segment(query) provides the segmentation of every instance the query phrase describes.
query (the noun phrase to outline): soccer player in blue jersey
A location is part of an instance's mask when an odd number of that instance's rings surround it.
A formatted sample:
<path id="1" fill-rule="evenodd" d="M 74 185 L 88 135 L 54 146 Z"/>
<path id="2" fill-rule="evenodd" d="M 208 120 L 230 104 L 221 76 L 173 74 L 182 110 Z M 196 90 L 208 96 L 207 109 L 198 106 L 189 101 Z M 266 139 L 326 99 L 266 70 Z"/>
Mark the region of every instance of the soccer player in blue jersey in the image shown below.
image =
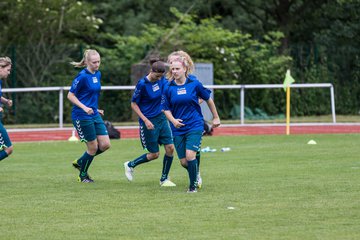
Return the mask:
<path id="1" fill-rule="evenodd" d="M 79 182 L 88 183 L 92 183 L 93 181 L 88 174 L 88 170 L 95 156 L 100 154 L 110 148 L 110 141 L 106 127 L 100 115 L 104 115 L 104 111 L 98 108 L 98 101 L 101 88 L 101 72 L 99 71 L 100 61 L 100 54 L 95 50 L 89 49 L 84 52 L 83 59 L 79 62 L 70 62 L 73 66 L 81 68 L 86 67 L 80 71 L 73 81 L 67 97 L 73 103 L 72 116 L 73 124 L 77 131 L 81 141 L 86 143 L 87 149 L 81 157 L 73 162 L 73 166 L 79 170 L 80 172 L 78 179 Z"/>
<path id="2" fill-rule="evenodd" d="M 217 112 L 216 107 L 213 101 L 210 97 L 210 91 L 204 87 L 200 81 L 189 78 L 189 64 L 185 57 L 178 57 L 172 61 L 170 69 L 171 75 L 169 80 L 171 81 L 165 86 L 162 103 L 162 107 L 167 118 L 172 124 L 171 128 L 174 136 L 174 142 L 177 153 L 182 165 L 187 168 L 190 182 L 188 192 L 190 193 L 197 192 L 197 183 L 196 185 L 197 171 L 196 154 L 200 148 L 202 138 L 202 134 L 204 130 L 204 121 L 199 102 L 199 98 L 203 99 L 208 104 L 209 108 L 213 115 L 213 127 L 218 127 L 220 124 L 220 119 Z"/>
<path id="3" fill-rule="evenodd" d="M 10 58 L 8 57 L 0 57 L 0 103 L 1 101 L 0 108 L 0 161 L 7 157 L 13 152 L 13 148 L 12 143 L 9 137 L 7 132 L 2 123 L 2 118 L 3 108 L 1 104 L 4 104 L 11 108 L 12 104 L 12 100 L 4 98 L 2 95 L 2 79 L 6 79 L 9 75 L 11 71 L 12 66 L 12 62 Z"/>
<path id="4" fill-rule="evenodd" d="M 160 182 L 160 186 L 169 187 L 177 185 L 169 180 L 168 176 L 173 159 L 174 146 L 173 142 L 173 138 L 168 121 L 162 111 L 161 105 L 161 101 L 163 89 L 167 81 L 163 76 L 166 70 L 164 62 L 159 61 L 155 61 L 151 63 L 151 69 L 148 75 L 138 81 L 131 102 L 131 106 L 134 112 L 139 116 L 140 138 L 143 148 L 148 151 L 132 161 L 128 161 L 124 163 L 125 173 L 126 178 L 130 181 L 132 181 L 134 168 L 141 164 L 157 159 L 159 156 L 159 144 L 164 145 L 165 153 L 163 160 L 163 167 Z"/>
<path id="5" fill-rule="evenodd" d="M 190 56 L 187 52 L 180 50 L 172 52 L 172 53 L 168 55 L 167 63 L 170 64 L 175 60 L 180 57 L 185 59 L 188 65 L 187 67 L 188 69 L 187 74 L 188 72 L 188 77 L 193 80 L 197 80 L 196 76 L 190 74 L 194 71 L 195 67 L 193 62 Z M 196 154 L 196 160 L 198 173 L 197 174 L 197 187 L 200 188 L 202 187 L 202 180 L 200 172 L 201 149 L 199 149 Z M 171 77 L 171 71 L 168 71 L 166 75 L 166 76 L 169 80 Z M 200 105 L 203 101 L 200 97 L 199 100 Z M 183 166 L 183 167 L 187 169 L 187 166 Z"/>

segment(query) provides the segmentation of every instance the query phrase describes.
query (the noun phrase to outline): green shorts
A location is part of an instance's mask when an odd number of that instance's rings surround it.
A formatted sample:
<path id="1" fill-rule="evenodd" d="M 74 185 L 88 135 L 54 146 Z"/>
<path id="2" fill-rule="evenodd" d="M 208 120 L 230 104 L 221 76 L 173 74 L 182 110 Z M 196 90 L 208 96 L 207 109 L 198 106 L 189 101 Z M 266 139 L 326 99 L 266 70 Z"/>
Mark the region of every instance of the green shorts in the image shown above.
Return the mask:
<path id="1" fill-rule="evenodd" d="M 6 130 L 0 120 L 0 150 L 5 149 L 3 148 L 7 148 L 13 145 L 12 144 L 12 143 L 10 139 Z"/>
<path id="2" fill-rule="evenodd" d="M 164 145 L 173 144 L 173 138 L 169 123 L 164 114 L 162 113 L 154 117 L 149 119 L 153 124 L 154 125 L 154 129 L 150 130 L 148 130 L 144 122 L 140 121 L 140 140 L 143 147 L 145 149 L 151 153 L 154 153 L 159 152 L 159 145 Z"/>
<path id="3" fill-rule="evenodd" d="M 180 136 L 175 136 L 174 139 L 174 143 L 177 153 L 179 159 L 185 158 L 186 156 L 186 150 L 191 150 L 197 152 L 200 150 L 202 138 L 202 131 L 192 131 Z"/>
<path id="4" fill-rule="evenodd" d="M 105 125 L 100 115 L 97 116 L 90 120 L 73 120 L 73 124 L 75 128 L 76 129 L 80 139 L 80 141 L 85 142 L 89 142 L 95 140 L 98 135 L 108 135 L 108 133 Z"/>

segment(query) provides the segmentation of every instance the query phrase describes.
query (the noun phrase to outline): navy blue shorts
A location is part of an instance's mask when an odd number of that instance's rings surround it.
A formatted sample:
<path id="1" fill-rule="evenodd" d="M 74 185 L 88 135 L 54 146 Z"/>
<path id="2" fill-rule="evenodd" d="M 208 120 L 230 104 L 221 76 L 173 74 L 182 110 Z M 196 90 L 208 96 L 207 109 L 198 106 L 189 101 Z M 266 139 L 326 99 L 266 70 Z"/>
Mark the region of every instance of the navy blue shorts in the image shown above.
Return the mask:
<path id="1" fill-rule="evenodd" d="M 169 123 L 167 119 L 163 113 L 160 114 L 153 118 L 149 118 L 149 120 L 153 123 L 154 127 L 154 129 L 150 130 L 148 130 L 144 122 L 141 121 L 140 126 L 140 137 L 141 143 L 144 149 L 145 149 L 151 153 L 154 153 L 159 152 L 159 145 L 164 145 L 173 144 L 173 138 Z"/>
<path id="2" fill-rule="evenodd" d="M 100 115 L 97 116 L 90 120 L 73 120 L 73 124 L 76 129 L 80 139 L 80 141 L 85 142 L 89 142 L 95 140 L 97 135 L 108 135 L 108 133 L 105 125 Z"/>
<path id="3" fill-rule="evenodd" d="M 186 150 L 191 150 L 197 152 L 200 150 L 202 138 L 202 131 L 192 131 L 180 136 L 175 136 L 174 139 L 174 143 L 178 157 L 179 159 L 186 158 Z"/>

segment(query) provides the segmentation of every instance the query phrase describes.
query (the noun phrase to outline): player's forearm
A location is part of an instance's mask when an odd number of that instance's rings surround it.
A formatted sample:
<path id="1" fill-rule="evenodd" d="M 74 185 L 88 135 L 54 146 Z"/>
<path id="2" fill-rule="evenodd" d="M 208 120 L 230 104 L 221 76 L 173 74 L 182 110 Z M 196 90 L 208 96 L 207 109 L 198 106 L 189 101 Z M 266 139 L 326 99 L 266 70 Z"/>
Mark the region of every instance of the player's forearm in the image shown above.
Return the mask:
<path id="1" fill-rule="evenodd" d="M 214 102 L 210 97 L 209 100 L 207 102 L 209 108 L 213 116 L 213 118 L 219 118 L 219 116 Z"/>
<path id="2" fill-rule="evenodd" d="M 168 120 L 172 123 L 175 123 L 173 122 L 177 120 L 173 117 L 173 116 L 170 110 L 164 110 L 164 113 Z"/>
<path id="3" fill-rule="evenodd" d="M 78 99 L 73 93 L 69 92 L 67 96 L 67 97 L 71 103 L 72 103 L 78 107 L 84 110 L 84 112 L 87 107 L 88 106 L 86 106 L 78 100 Z"/>
<path id="4" fill-rule="evenodd" d="M 141 111 L 138 105 L 134 102 L 132 102 L 131 105 L 131 107 L 133 110 L 144 122 L 148 120 L 145 116 Z"/>
<path id="5" fill-rule="evenodd" d="M 1 97 L 1 103 L 6 104 L 8 104 L 9 101 L 10 100 L 3 97 Z"/>

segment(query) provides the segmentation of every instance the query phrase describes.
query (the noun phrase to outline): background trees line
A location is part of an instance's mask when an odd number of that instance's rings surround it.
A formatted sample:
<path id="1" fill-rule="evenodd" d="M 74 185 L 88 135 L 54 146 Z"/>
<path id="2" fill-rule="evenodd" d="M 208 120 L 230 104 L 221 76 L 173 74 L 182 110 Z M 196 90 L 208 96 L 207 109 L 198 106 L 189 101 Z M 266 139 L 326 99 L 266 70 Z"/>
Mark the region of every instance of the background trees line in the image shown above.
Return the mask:
<path id="1" fill-rule="evenodd" d="M 246 84 L 281 83 L 286 69 L 291 67 L 294 78 L 300 83 L 329 82 L 335 85 L 337 112 L 343 114 L 354 114 L 358 112 L 360 99 L 359 38 L 359 0 L 338 1 L 284 0 L 272 1 L 250 0 L 206 0 L 173 2 L 173 1 L 118 0 L 98 1 L 53 0 L 49 1 L 34 0 L 0 1 L 0 17 L 2 23 L 0 45 L 1 53 L 12 56 L 16 62 L 14 74 L 4 87 L 21 87 L 69 85 L 77 71 L 69 66 L 68 61 L 81 58 L 83 48 L 91 47 L 96 48 L 102 53 L 102 68 L 104 85 L 132 85 L 130 75 L 131 65 L 144 61 L 151 54 L 158 54 L 164 57 L 174 50 L 181 49 L 189 52 L 196 62 L 212 62 L 214 66 L 214 78 L 216 84 Z M 42 94 L 15 94 L 16 104 L 13 113 L 7 116 L 7 121 L 19 123 L 53 122 L 57 120 L 57 109 L 49 104 L 37 105 L 39 101 L 53 103 L 58 102 L 56 93 Z M 307 115 L 328 114 L 330 110 L 327 90 L 294 90 L 292 111 L 294 115 Z M 111 121 L 129 121 L 130 111 L 129 104 L 130 92 L 104 92 L 101 100 Z M 246 95 L 247 106 L 264 109 L 268 114 L 276 114 L 284 112 L 284 99 L 281 90 L 261 91 Z M 238 103 L 239 95 L 237 91 L 226 91 L 216 90 L 215 94 L 221 115 L 225 118 L 230 118 L 231 106 Z M 67 102 L 65 111 L 70 111 L 70 106 Z"/>

